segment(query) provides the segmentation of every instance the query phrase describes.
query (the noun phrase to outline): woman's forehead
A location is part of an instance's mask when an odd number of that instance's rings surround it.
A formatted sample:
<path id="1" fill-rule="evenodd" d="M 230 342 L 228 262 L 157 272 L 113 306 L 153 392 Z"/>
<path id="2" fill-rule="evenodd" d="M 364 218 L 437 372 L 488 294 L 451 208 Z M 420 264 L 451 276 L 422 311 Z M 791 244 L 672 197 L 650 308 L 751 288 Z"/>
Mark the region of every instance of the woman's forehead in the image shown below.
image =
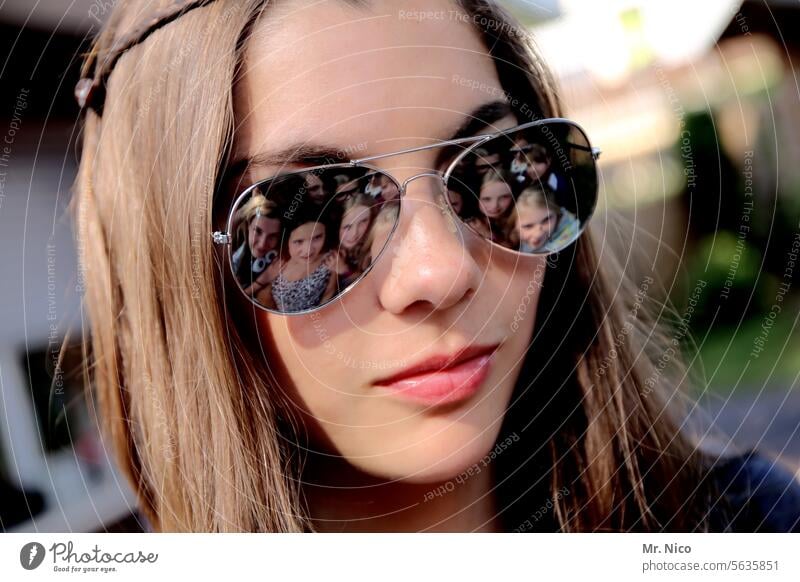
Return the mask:
<path id="1" fill-rule="evenodd" d="M 430 143 L 430 139 L 447 139 L 469 113 L 482 104 L 504 98 L 493 62 L 475 29 L 451 1 L 436 0 L 423 2 L 371 2 L 363 9 L 338 0 L 315 5 L 313 9 L 292 8 L 297 2 L 284 3 L 275 14 L 267 13 L 254 32 L 246 51 L 244 75 L 236 90 L 237 149 L 241 155 L 250 156 L 267 149 L 277 151 L 301 144 L 330 145 L 344 149 L 357 148 L 359 157 Z M 412 16 L 420 11 L 439 16 L 428 19 Z"/>

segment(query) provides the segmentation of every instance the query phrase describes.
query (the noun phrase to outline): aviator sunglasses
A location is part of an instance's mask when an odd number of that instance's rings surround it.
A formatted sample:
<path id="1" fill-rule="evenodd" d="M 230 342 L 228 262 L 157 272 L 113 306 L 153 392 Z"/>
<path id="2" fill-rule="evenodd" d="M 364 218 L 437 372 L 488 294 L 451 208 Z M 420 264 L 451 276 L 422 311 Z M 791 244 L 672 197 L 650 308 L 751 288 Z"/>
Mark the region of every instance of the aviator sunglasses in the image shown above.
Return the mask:
<path id="1" fill-rule="evenodd" d="M 592 147 L 582 127 L 568 119 L 554 118 L 533 121 L 513 128 L 399 151 L 278 174 L 249 186 L 235 198 L 227 218 L 226 232 L 212 232 L 213 243 L 227 247 L 227 260 L 238 288 L 258 307 L 276 314 L 308 314 L 343 296 L 364 278 L 386 249 L 396 229 L 407 185 L 415 179 L 427 175 L 438 179 L 444 212 L 500 250 L 523 255 L 548 255 L 563 250 L 582 234 L 597 205 L 598 173 L 596 162 L 601 150 Z M 390 174 L 369 164 L 381 158 L 439 147 L 436 167 L 445 171 L 419 173 L 400 183 Z"/>

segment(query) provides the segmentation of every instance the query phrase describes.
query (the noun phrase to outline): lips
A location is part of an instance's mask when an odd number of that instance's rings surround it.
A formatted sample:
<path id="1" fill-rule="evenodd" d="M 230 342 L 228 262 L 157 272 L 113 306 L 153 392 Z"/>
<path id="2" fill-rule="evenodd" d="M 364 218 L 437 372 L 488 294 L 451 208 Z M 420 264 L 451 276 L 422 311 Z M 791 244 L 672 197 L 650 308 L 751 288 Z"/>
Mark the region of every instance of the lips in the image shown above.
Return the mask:
<path id="1" fill-rule="evenodd" d="M 466 400 L 479 391 L 490 371 L 494 356 L 499 344 L 484 346 L 470 346 L 453 354 L 434 356 L 389 377 L 374 382 L 375 386 L 407 400 L 429 406 L 447 404 Z"/>

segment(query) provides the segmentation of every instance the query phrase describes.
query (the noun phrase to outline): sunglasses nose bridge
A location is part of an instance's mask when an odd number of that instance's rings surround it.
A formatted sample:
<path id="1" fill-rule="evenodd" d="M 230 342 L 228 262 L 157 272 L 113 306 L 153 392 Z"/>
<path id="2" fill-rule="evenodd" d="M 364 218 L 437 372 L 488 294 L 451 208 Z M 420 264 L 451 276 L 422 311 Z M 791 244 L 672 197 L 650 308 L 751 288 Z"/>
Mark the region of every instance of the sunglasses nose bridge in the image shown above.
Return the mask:
<path id="1" fill-rule="evenodd" d="M 423 177 L 431 177 L 438 178 L 438 179 L 444 187 L 445 183 L 444 175 L 440 172 L 428 171 L 426 172 L 420 173 L 410 177 L 403 181 L 401 185 L 401 194 L 404 194 L 407 188 L 408 184 L 417 179 Z"/>

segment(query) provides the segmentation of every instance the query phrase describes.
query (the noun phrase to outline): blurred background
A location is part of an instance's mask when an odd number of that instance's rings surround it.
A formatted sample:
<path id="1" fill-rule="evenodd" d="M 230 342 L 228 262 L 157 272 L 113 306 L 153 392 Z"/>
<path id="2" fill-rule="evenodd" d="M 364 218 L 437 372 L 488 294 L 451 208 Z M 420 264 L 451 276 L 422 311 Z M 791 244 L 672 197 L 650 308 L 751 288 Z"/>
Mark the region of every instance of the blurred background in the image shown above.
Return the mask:
<path id="1" fill-rule="evenodd" d="M 703 406 L 691 412 L 716 423 L 739 448 L 759 447 L 796 472 L 800 466 L 800 349 L 798 276 L 800 269 L 800 97 L 797 65 L 800 54 L 800 2 L 789 0 L 605 0 L 505 0 L 505 4 L 531 29 L 542 53 L 559 78 L 568 115 L 583 125 L 603 153 L 600 160 L 603 186 L 597 231 L 599 244 L 619 252 L 626 269 L 636 280 L 655 275 L 660 288 L 655 298 L 671 306 L 660 314 L 691 365 L 692 397 Z M 0 404 L 0 531 L 135 531 L 141 528 L 134 497 L 97 435 L 96 413 L 83 397 L 80 377 L 81 281 L 78 276 L 74 239 L 67 210 L 77 163 L 77 109 L 71 92 L 78 77 L 79 58 L 116 0 L 6 0 L 0 4 Z M 60 366 L 58 356 L 65 338 L 68 346 Z"/>

